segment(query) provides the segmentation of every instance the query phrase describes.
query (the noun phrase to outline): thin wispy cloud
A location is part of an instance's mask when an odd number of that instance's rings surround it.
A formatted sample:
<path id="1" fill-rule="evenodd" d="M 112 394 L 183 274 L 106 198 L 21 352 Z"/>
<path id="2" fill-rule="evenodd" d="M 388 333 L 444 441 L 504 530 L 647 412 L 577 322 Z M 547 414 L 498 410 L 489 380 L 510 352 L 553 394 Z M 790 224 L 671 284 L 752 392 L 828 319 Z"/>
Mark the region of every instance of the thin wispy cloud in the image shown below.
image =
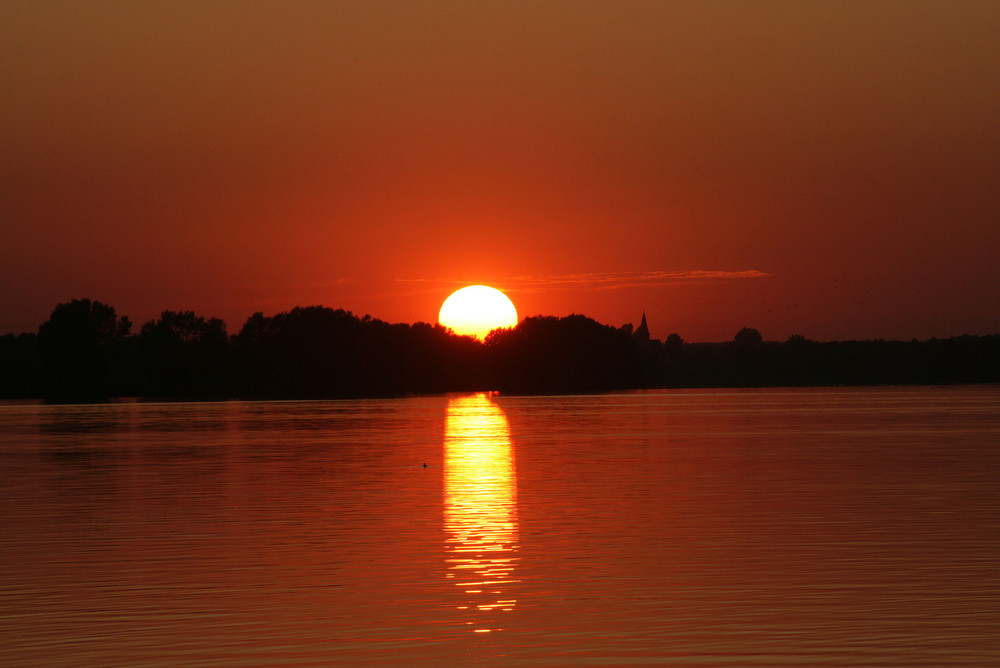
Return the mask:
<path id="1" fill-rule="evenodd" d="M 632 272 L 586 272 L 570 274 L 548 275 L 524 275 L 509 277 L 497 277 L 493 280 L 509 289 L 530 290 L 544 289 L 549 290 L 611 290 L 636 287 L 650 287 L 707 281 L 756 279 L 770 277 L 774 274 L 750 269 L 737 271 L 717 270 L 662 271 Z M 436 279 L 426 278 L 396 279 L 401 282 L 428 282 L 452 284 L 468 284 L 470 280 L 459 278 Z"/>
<path id="2" fill-rule="evenodd" d="M 339 277 L 320 281 L 300 282 L 288 285 L 293 290 L 328 288 L 337 287 L 349 284 L 356 281 L 352 278 Z M 257 290 L 264 288 L 272 287 L 273 284 L 268 282 L 239 283 L 235 287 L 243 289 L 250 289 Z"/>
<path id="3" fill-rule="evenodd" d="M 609 272 L 592 272 L 546 276 L 523 276 L 513 277 L 509 282 L 520 287 L 529 288 L 610 290 L 634 287 L 669 285 L 688 282 L 712 280 L 728 280 L 758 278 L 770 276 L 769 274 L 755 270 L 727 271 L 715 270 L 694 270 L 690 271 Z"/>

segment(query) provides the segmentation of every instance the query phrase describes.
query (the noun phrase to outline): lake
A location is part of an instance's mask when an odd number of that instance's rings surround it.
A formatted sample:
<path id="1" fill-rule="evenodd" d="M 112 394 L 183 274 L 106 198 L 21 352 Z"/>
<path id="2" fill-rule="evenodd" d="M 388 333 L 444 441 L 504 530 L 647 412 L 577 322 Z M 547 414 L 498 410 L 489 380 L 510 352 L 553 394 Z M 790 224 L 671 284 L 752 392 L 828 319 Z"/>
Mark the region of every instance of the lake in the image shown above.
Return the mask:
<path id="1" fill-rule="evenodd" d="M 528 397 L 481 394 L 356 401 L 176 403 L 118 403 L 95 405 L 0 404 L 0 665 L 642 665 L 996 665 L 1000 660 L 1000 387 L 942 387 L 655 391 L 600 395 Z"/>

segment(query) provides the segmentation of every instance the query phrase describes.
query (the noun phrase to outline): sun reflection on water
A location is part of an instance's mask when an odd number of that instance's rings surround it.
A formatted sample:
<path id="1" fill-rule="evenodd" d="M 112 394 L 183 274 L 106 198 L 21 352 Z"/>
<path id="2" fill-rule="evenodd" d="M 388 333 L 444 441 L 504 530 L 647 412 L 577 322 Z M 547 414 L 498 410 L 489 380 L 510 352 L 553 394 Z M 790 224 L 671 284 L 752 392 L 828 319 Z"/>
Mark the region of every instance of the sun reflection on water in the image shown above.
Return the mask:
<path id="1" fill-rule="evenodd" d="M 444 523 L 447 535 L 448 576 L 465 595 L 469 603 L 458 607 L 473 614 L 469 623 L 475 632 L 481 633 L 502 628 L 499 614 L 512 612 L 516 602 L 509 587 L 518 581 L 514 576 L 518 536 L 516 472 L 508 422 L 502 410 L 492 402 L 488 394 L 479 394 L 450 399 L 447 409 L 444 445 L 445 493 Z"/>

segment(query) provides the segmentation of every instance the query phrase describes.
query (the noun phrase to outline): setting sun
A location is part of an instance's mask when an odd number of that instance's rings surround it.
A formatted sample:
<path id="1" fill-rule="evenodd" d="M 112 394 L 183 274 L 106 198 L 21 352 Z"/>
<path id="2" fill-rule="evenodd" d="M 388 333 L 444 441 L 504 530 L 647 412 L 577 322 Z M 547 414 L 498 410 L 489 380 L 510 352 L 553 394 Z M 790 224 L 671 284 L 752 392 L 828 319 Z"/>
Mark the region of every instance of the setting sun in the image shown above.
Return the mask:
<path id="1" fill-rule="evenodd" d="M 456 334 L 473 336 L 482 340 L 494 329 L 504 327 L 511 327 L 517 324 L 518 318 L 516 310 L 510 299 L 500 291 L 489 286 L 475 285 L 463 288 L 451 294 L 442 305 L 439 314 L 439 322 L 446 327 L 451 328 Z"/>

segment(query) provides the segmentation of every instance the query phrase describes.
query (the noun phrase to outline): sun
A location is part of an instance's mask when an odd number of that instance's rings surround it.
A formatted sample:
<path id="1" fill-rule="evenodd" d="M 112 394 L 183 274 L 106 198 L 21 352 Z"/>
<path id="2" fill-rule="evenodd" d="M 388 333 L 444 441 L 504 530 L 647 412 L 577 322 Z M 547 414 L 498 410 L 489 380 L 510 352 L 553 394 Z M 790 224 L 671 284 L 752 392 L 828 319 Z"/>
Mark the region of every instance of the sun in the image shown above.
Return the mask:
<path id="1" fill-rule="evenodd" d="M 480 285 L 473 285 L 455 291 L 442 304 L 439 314 L 439 323 L 460 335 L 468 335 L 483 340 L 489 332 L 496 328 L 511 327 L 517 324 L 518 318 L 516 310 L 510 299 L 500 291 L 491 287 Z"/>

